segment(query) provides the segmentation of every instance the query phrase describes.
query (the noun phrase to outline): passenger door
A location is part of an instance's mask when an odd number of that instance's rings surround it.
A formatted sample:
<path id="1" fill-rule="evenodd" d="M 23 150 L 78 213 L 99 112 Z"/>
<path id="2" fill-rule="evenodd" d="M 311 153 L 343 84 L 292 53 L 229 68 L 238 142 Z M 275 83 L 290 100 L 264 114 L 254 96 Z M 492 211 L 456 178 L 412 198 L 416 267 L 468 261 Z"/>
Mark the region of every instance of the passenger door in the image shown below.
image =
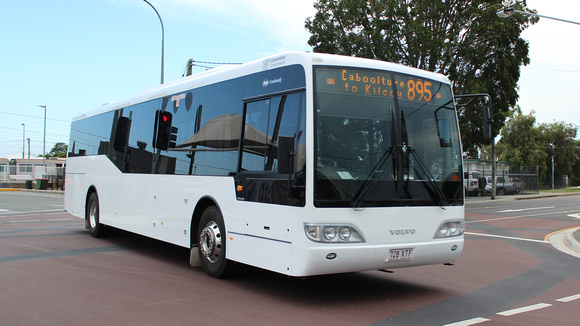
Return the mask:
<path id="1" fill-rule="evenodd" d="M 246 103 L 244 110 L 243 137 L 240 156 L 240 164 L 236 178 L 236 188 L 238 200 L 297 206 L 304 206 L 304 189 L 305 144 L 304 125 L 305 121 L 304 106 L 304 92 L 299 92 L 288 94 L 280 95 Z"/>

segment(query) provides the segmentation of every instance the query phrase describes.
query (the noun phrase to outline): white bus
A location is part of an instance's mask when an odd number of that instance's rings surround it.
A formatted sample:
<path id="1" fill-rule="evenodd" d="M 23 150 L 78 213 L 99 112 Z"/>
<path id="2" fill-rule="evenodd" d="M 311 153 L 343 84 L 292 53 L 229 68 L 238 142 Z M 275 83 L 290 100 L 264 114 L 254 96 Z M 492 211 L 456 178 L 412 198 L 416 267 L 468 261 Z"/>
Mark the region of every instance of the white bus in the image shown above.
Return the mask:
<path id="1" fill-rule="evenodd" d="M 71 214 L 86 219 L 85 225 L 93 237 L 101 237 L 108 227 L 118 228 L 191 249 L 191 266 L 201 265 L 207 274 L 217 278 L 226 275 L 237 262 L 292 276 L 304 276 L 370 270 L 380 270 L 431 264 L 452 264 L 463 250 L 464 206 L 462 155 L 456 111 L 449 81 L 442 75 L 381 61 L 323 54 L 294 52 L 274 56 L 241 65 L 226 66 L 158 86 L 127 100 L 110 103 L 75 118 L 72 122 L 66 176 L 65 207 Z"/>

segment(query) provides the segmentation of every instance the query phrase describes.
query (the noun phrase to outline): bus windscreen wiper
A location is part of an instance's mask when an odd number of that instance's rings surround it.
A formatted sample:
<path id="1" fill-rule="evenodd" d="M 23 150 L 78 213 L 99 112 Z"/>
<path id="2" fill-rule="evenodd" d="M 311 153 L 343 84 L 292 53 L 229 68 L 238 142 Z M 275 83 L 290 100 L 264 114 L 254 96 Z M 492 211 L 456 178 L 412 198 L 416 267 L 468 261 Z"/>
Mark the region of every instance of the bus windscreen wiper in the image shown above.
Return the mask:
<path id="1" fill-rule="evenodd" d="M 411 145 L 405 145 L 404 150 L 405 154 L 409 154 L 416 160 L 417 164 L 427 179 L 428 183 L 422 183 L 426 188 L 436 195 L 437 202 L 441 208 L 448 204 L 445 196 L 437 184 L 435 183 L 434 178 L 418 154 Z M 408 144 L 407 128 L 405 116 L 402 112 L 401 117 L 401 124 L 402 128 L 403 144 Z M 407 172 L 408 177 L 409 175 L 409 169 L 410 161 L 406 155 L 406 164 L 405 169 Z M 419 174 L 414 164 L 413 168 L 418 176 Z"/>
<path id="2" fill-rule="evenodd" d="M 407 149 L 415 160 L 416 160 L 417 164 L 427 179 L 428 183 L 424 183 L 425 187 L 433 192 L 437 197 L 437 202 L 444 210 L 443 206 L 447 205 L 448 203 L 445 196 L 439 186 L 435 183 L 434 178 L 417 153 L 411 146 L 407 146 Z M 419 174 L 415 166 L 413 168 L 418 176 Z M 430 187 L 426 186 L 429 185 Z"/>
<path id="3" fill-rule="evenodd" d="M 363 183 L 355 195 L 353 201 L 351 205 L 355 208 L 361 208 L 364 204 L 364 199 L 371 189 L 374 184 L 379 178 L 383 173 L 383 167 L 388 160 L 393 154 L 393 148 L 391 147 L 385 151 L 380 159 L 372 170 L 371 173 Z"/>

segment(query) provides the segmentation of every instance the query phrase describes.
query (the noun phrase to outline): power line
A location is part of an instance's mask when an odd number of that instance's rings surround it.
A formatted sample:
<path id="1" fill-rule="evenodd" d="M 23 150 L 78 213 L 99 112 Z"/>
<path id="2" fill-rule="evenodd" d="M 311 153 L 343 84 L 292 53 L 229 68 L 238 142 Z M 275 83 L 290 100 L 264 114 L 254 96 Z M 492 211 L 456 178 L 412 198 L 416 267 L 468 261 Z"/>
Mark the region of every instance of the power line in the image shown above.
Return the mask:
<path id="1" fill-rule="evenodd" d="M 216 65 L 240 65 L 243 63 L 229 63 L 219 62 L 201 61 L 197 60 L 189 59 L 183 72 L 182 77 L 183 77 L 191 75 L 191 71 L 190 68 L 195 66 L 207 69 L 212 69 L 215 67 L 202 65 L 200 64 L 206 64 L 215 66 Z"/>
<path id="2" fill-rule="evenodd" d="M 523 66 L 522 65 L 522 69 L 529 70 L 543 71 L 550 72 L 556 72 L 573 73 L 580 73 L 580 70 L 573 70 L 555 69 L 534 68 Z"/>
<path id="3" fill-rule="evenodd" d="M 20 114 L 4 112 L 0 112 L 0 114 L 13 115 L 13 116 L 24 117 L 32 118 L 43 119 L 43 117 L 33 116 Z M 52 118 L 48 118 L 48 117 L 45 119 L 49 120 L 62 122 L 66 122 L 70 124 L 70 120 L 58 119 Z"/>

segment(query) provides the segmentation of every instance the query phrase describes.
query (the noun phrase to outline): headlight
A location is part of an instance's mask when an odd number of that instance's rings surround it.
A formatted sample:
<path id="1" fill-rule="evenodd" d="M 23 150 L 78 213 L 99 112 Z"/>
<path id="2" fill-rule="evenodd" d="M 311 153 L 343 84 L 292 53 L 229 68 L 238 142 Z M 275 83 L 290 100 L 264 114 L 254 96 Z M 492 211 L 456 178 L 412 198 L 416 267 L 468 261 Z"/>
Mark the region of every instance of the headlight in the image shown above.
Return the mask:
<path id="1" fill-rule="evenodd" d="M 446 238 L 459 236 L 463 235 L 464 231 L 464 222 L 462 221 L 447 221 L 440 225 L 434 237 L 435 238 Z"/>
<path id="2" fill-rule="evenodd" d="M 355 227 L 351 225 L 329 224 L 304 224 L 305 232 L 308 238 L 312 241 L 326 243 L 356 243 L 365 242 L 360 232 Z"/>
<path id="3" fill-rule="evenodd" d="M 335 227 L 331 226 L 324 228 L 324 236 L 325 240 L 329 241 L 333 241 L 333 240 L 336 236 L 336 231 Z"/>
<path id="4" fill-rule="evenodd" d="M 347 241 L 350 239 L 351 233 L 352 233 L 350 228 L 348 227 L 342 227 L 340 230 L 340 238 L 345 241 Z"/>

